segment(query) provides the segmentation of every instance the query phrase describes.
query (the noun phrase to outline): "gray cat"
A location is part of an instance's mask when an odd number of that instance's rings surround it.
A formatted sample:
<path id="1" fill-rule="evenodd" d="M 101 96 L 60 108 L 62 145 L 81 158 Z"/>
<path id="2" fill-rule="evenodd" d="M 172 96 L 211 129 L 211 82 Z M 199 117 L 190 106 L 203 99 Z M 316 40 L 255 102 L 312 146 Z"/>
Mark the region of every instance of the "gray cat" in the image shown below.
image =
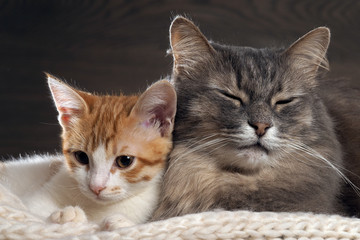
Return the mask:
<path id="1" fill-rule="evenodd" d="M 257 49 L 246 47 L 227 46 L 209 42 L 196 26 L 188 18 L 176 17 L 170 28 L 170 40 L 174 63 L 172 79 L 178 95 L 178 107 L 174 135 L 174 148 L 168 163 L 168 168 L 164 177 L 163 190 L 160 204 L 154 215 L 153 220 L 216 209 L 243 209 L 257 211 L 311 211 L 317 213 L 345 213 L 346 209 L 340 198 L 346 178 L 341 146 L 338 140 L 335 123 L 330 116 L 320 94 L 320 75 L 328 69 L 326 53 L 330 40 L 329 28 L 321 27 L 308 33 L 286 49 Z M 354 131 L 355 143 L 346 142 L 359 147 L 359 129 Z M 357 196 L 350 202 L 356 206 Z"/>

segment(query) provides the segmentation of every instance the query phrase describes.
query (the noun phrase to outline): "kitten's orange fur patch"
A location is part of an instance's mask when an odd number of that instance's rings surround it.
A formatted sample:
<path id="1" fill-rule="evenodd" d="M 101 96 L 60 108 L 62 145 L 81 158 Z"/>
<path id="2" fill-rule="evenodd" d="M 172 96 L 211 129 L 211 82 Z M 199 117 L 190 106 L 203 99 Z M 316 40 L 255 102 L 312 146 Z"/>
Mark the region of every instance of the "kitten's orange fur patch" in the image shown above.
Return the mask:
<path id="1" fill-rule="evenodd" d="M 111 188 L 111 191 L 118 191 L 122 189 L 118 186 Z"/>
<path id="2" fill-rule="evenodd" d="M 152 178 L 150 176 L 146 175 L 142 177 L 142 181 L 150 181 Z"/>
<path id="3" fill-rule="evenodd" d="M 163 159 L 159 159 L 151 161 L 141 158 L 139 158 L 137 159 L 145 165 L 150 166 L 151 166 L 163 163 Z"/>

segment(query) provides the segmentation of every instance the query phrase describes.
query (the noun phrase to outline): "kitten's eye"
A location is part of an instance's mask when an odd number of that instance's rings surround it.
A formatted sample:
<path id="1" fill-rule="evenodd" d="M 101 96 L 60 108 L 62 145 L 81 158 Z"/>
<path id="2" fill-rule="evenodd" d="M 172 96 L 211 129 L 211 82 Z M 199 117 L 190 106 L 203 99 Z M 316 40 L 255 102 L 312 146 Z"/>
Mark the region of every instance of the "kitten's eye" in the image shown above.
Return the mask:
<path id="1" fill-rule="evenodd" d="M 115 159 L 115 161 L 116 163 L 119 168 L 126 168 L 130 166 L 133 162 L 135 157 L 131 156 L 120 156 Z"/>
<path id="2" fill-rule="evenodd" d="M 280 100 L 275 103 L 277 105 L 284 105 L 289 103 L 293 101 L 295 98 L 290 98 L 288 99 Z"/>
<path id="3" fill-rule="evenodd" d="M 78 151 L 74 152 L 74 155 L 77 161 L 80 163 L 85 165 L 89 164 L 89 159 L 86 153 L 81 151 Z"/>

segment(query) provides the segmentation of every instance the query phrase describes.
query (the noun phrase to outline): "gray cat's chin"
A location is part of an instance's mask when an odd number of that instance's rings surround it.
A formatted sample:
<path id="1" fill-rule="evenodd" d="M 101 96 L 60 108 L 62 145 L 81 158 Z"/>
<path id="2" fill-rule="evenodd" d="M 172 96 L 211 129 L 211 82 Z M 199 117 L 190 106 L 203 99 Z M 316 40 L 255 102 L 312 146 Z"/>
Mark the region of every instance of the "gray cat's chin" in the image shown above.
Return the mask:
<path id="1" fill-rule="evenodd" d="M 256 145 L 245 146 L 247 147 L 234 148 L 236 147 L 229 148 L 225 151 L 216 151 L 216 157 L 223 160 L 217 162 L 223 170 L 227 171 L 243 173 L 252 173 L 256 172 L 264 167 L 269 166 L 271 158 L 270 160 L 269 152 L 266 148 Z"/>
<path id="2" fill-rule="evenodd" d="M 237 156 L 238 160 L 238 162 L 243 168 L 248 169 L 258 169 L 268 164 L 269 159 L 268 152 L 266 149 L 260 146 L 255 145 L 255 146 L 248 147 L 240 149 L 236 156 Z"/>

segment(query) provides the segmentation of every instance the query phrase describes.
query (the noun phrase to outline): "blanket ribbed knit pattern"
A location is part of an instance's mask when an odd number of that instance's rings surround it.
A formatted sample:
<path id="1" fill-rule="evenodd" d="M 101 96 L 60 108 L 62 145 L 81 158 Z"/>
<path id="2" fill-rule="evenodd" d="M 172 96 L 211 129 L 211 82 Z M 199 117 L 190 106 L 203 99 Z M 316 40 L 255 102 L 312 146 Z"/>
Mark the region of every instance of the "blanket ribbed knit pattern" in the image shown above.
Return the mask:
<path id="1" fill-rule="evenodd" d="M 283 239 L 292 240 L 296 239 L 303 240 L 309 239 L 318 240 L 326 239 L 330 240 L 343 239 L 360 240 L 360 219 L 343 217 L 336 215 L 326 215 L 306 213 L 284 213 L 262 212 L 238 211 L 231 212 L 227 211 L 206 212 L 178 217 L 156 222 L 147 223 L 130 227 L 122 228 L 112 231 L 101 231 L 98 225 L 91 223 L 82 223 L 50 224 L 40 219 L 23 209 L 8 205 L 2 204 L 0 207 L 0 239 L 34 239 L 38 240 L 45 239 L 87 239 L 91 240 L 134 239 L 204 239 L 208 240 L 217 239 Z"/>

